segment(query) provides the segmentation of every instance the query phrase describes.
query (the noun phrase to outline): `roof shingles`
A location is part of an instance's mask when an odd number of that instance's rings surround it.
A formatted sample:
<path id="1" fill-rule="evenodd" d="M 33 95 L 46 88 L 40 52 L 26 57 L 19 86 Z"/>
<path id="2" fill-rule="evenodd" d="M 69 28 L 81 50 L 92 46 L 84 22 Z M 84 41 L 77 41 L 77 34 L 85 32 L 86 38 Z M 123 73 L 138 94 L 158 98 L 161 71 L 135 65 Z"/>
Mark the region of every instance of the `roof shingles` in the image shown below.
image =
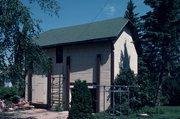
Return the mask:
<path id="1" fill-rule="evenodd" d="M 57 44 L 62 44 L 78 42 L 83 41 L 95 39 L 99 39 L 113 37 L 117 37 L 118 35 L 124 27 L 128 22 L 128 20 L 120 17 L 120 18 L 111 19 L 109 20 L 101 21 L 85 24 L 74 26 L 62 28 L 50 30 L 39 35 L 39 37 L 36 41 L 37 44 L 41 46 L 49 46 Z"/>

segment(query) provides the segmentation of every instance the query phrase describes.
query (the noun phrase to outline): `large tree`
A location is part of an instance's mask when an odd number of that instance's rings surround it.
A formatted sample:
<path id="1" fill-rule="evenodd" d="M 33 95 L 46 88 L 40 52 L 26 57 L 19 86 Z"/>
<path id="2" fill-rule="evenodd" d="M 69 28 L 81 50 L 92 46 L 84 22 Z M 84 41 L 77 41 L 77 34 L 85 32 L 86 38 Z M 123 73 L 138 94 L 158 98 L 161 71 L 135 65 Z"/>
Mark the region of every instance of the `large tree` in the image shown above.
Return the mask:
<path id="1" fill-rule="evenodd" d="M 152 9 L 152 11 L 149 11 L 146 15 L 142 17 L 144 19 L 143 36 L 143 49 L 144 51 L 143 55 L 143 59 L 145 63 L 144 65 L 147 67 L 151 77 L 149 80 L 155 84 L 151 84 L 154 89 L 154 96 L 155 94 L 154 104 L 158 105 L 162 102 L 163 98 L 162 99 L 163 96 L 170 97 L 169 100 L 172 101 L 172 95 L 174 99 L 180 104 L 179 100 L 180 92 L 180 88 L 176 85 L 178 84 L 179 86 L 180 82 L 179 77 L 180 76 L 179 72 L 180 68 L 180 41 L 179 37 L 180 29 L 179 25 L 180 23 L 180 1 L 178 0 L 144 0 L 145 4 L 150 6 Z"/>
<path id="2" fill-rule="evenodd" d="M 3 79 L 10 79 L 14 86 L 20 87 L 24 81 L 25 75 L 26 77 L 27 69 L 34 67 L 31 65 L 36 65 L 41 64 L 46 61 L 42 51 L 40 47 L 34 43 L 33 39 L 35 39 L 38 35 L 40 31 L 39 23 L 38 20 L 37 20 L 33 18 L 29 8 L 23 4 L 21 0 L 0 0 L 0 80 Z M 59 6 L 56 0 L 29 0 L 29 4 L 31 4 L 35 2 L 40 6 L 40 8 L 51 15 L 54 15 L 52 14 L 58 15 Z"/>
<path id="3" fill-rule="evenodd" d="M 129 19 L 130 23 L 131 21 L 133 32 L 133 34 L 137 34 L 135 35 L 134 36 L 136 40 L 135 39 L 134 43 L 137 47 L 137 50 L 139 54 L 140 57 L 142 53 L 141 42 L 140 43 L 141 32 L 141 25 L 139 16 L 138 16 L 139 14 L 134 12 L 134 11 L 136 7 L 136 6 L 133 2 L 133 0 L 129 0 L 129 2 L 128 2 L 124 17 L 125 18 Z"/>

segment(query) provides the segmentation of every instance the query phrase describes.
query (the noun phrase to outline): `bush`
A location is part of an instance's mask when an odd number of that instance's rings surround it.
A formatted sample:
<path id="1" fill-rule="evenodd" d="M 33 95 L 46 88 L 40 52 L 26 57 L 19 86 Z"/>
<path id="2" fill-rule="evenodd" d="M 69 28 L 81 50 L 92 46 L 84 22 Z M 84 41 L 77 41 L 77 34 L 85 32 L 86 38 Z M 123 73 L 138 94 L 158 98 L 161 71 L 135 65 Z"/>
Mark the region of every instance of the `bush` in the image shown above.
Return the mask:
<path id="1" fill-rule="evenodd" d="M 17 104 L 19 101 L 20 97 L 18 95 L 14 95 L 14 96 L 10 98 L 11 102 Z"/>
<path id="2" fill-rule="evenodd" d="M 137 78 L 134 74 L 130 69 L 125 69 L 121 71 L 119 75 L 118 74 L 115 80 L 114 85 L 121 86 L 135 86 L 139 85 L 135 82 L 137 82 Z M 139 92 L 140 94 L 140 91 L 138 87 L 131 87 L 133 88 L 129 88 L 130 92 L 129 96 L 130 108 L 130 109 L 134 111 L 135 110 L 139 109 L 139 108 L 141 104 L 140 97 Z M 128 105 L 126 104 L 128 101 L 128 93 L 124 93 L 120 96 L 119 94 L 115 93 L 115 104 L 116 102 L 117 106 L 120 105 Z M 121 88 L 121 90 L 125 90 L 128 88 Z M 117 90 L 120 88 L 116 87 Z M 118 101 L 121 100 L 121 102 Z M 125 107 L 127 106 L 123 106 Z"/>
<path id="3" fill-rule="evenodd" d="M 92 100 L 90 92 L 87 86 L 87 85 L 86 81 L 84 81 L 76 80 L 74 86 L 74 87 L 72 91 L 72 96 L 71 107 L 69 111 L 69 115 L 68 119 L 93 119 L 92 112 L 93 111 L 92 108 Z"/>
<path id="4" fill-rule="evenodd" d="M 6 101 L 6 103 L 17 103 L 19 99 L 18 92 L 18 90 L 16 88 L 12 87 L 0 87 L 0 99 L 2 99 Z"/>

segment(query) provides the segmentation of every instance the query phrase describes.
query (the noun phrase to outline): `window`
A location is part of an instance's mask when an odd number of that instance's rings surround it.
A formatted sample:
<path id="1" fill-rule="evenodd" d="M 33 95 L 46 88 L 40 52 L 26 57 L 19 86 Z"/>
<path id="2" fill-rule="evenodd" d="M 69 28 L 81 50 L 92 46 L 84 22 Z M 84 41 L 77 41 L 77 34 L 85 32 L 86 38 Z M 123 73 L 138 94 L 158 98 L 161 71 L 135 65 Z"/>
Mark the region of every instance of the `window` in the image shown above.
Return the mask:
<path id="1" fill-rule="evenodd" d="M 56 50 L 56 63 L 63 63 L 63 48 L 61 47 L 57 47 Z"/>

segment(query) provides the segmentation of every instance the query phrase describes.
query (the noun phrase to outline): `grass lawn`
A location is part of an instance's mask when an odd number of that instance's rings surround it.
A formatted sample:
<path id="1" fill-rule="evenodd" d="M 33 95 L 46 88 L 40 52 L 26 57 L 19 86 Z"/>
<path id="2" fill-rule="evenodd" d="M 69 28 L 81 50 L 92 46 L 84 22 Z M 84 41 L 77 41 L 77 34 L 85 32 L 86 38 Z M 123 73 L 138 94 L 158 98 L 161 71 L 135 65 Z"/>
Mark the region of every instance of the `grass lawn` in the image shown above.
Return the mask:
<path id="1" fill-rule="evenodd" d="M 103 113 L 99 113 L 95 114 L 95 119 L 148 119 L 148 118 L 151 119 L 180 119 L 180 106 L 162 106 L 158 108 L 146 107 L 142 109 L 135 113 L 133 113 L 128 116 L 114 116 L 114 118 L 113 117 Z M 152 114 L 152 117 L 138 117 L 137 114 L 139 113 L 147 113 Z"/>

